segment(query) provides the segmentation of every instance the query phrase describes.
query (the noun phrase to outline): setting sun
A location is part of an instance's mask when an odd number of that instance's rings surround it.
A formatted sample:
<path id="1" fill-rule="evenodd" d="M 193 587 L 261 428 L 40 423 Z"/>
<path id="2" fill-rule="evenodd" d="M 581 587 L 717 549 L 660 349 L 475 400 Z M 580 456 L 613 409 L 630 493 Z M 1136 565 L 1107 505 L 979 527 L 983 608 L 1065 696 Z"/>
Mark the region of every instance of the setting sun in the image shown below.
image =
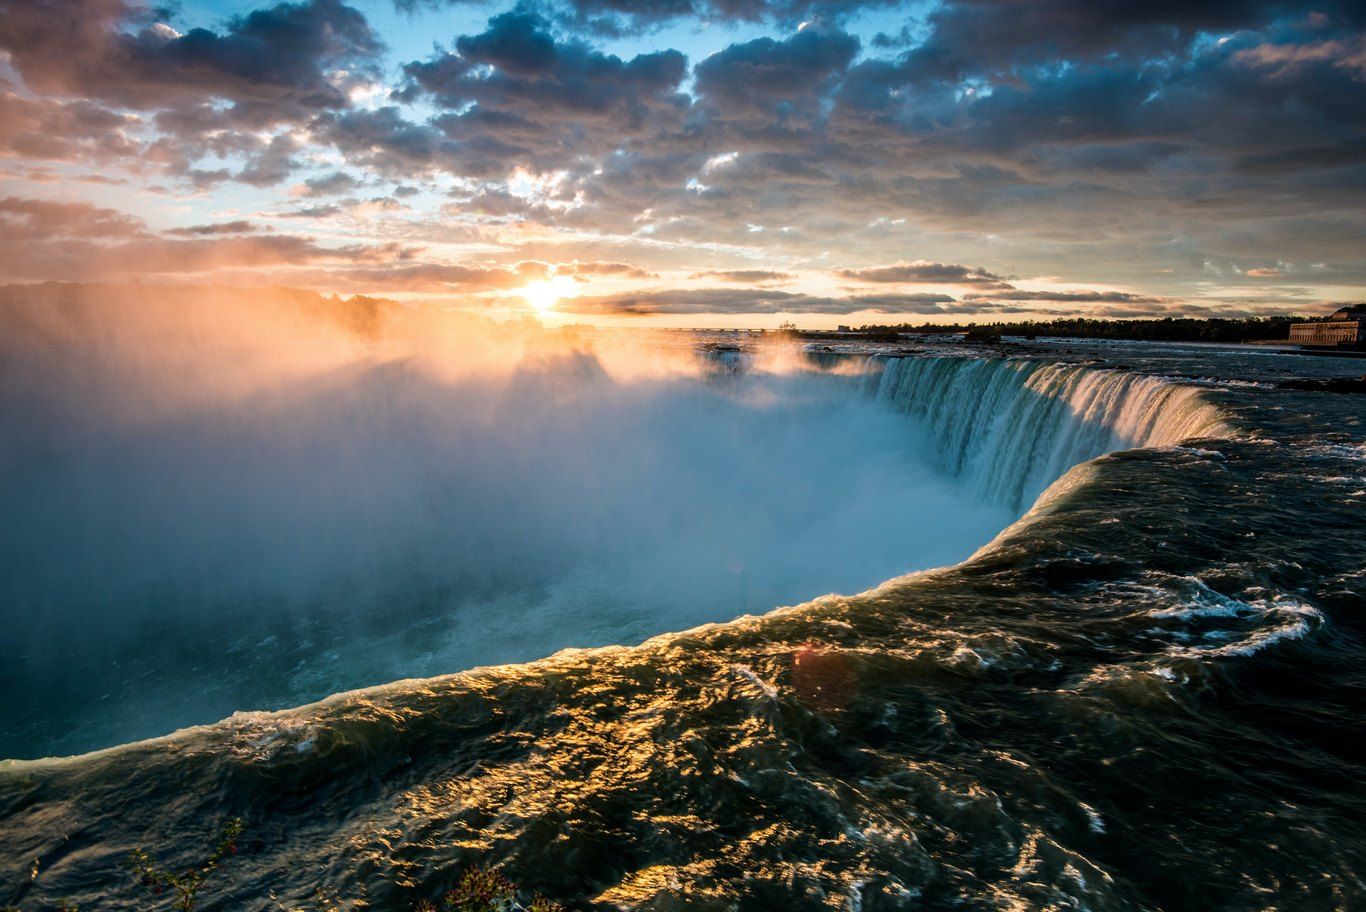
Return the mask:
<path id="1" fill-rule="evenodd" d="M 560 299 L 578 297 L 578 285 L 573 279 L 566 276 L 555 276 L 549 279 L 537 281 L 524 286 L 520 291 L 529 306 L 536 311 L 542 313 L 553 310 Z"/>

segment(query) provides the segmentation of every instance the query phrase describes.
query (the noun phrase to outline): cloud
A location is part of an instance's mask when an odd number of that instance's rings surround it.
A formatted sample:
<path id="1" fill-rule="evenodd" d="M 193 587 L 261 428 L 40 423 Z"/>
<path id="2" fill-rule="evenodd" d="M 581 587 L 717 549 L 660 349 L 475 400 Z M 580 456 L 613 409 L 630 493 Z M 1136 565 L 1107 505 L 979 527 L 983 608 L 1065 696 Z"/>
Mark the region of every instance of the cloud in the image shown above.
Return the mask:
<path id="1" fill-rule="evenodd" d="M 903 262 L 888 266 L 838 270 L 837 275 L 860 282 L 880 283 L 995 284 L 1003 283 L 1004 278 L 978 267 L 923 261 Z"/>
<path id="2" fill-rule="evenodd" d="M 1127 292 L 1090 290 L 1078 291 L 1020 290 L 1007 286 L 1008 290 L 974 293 L 965 295 L 965 301 L 1048 302 L 1057 303 L 1093 303 L 1162 304 L 1169 303 L 1169 299 Z"/>
<path id="3" fill-rule="evenodd" d="M 772 282 L 786 282 L 798 278 L 795 274 L 777 271 L 753 269 L 737 269 L 735 270 L 712 270 L 695 273 L 689 276 L 690 279 L 712 279 L 735 283 L 749 283 L 756 284 Z"/>
<path id="4" fill-rule="evenodd" d="M 117 211 L 82 202 L 58 202 L 9 196 L 0 198 L 0 239 L 8 241 L 41 241 L 56 238 L 126 238 L 147 235 L 146 225 L 139 219 Z"/>
<path id="5" fill-rule="evenodd" d="M 13 92 L 2 92 L 0 96 L 0 154 L 46 161 L 78 161 L 107 162 L 136 153 L 140 146 L 128 133 L 139 124 L 139 119 L 132 115 L 113 111 L 86 100 L 62 101 L 40 98 L 25 98 Z"/>
<path id="6" fill-rule="evenodd" d="M 183 237 L 208 237 L 224 235 L 245 234 L 254 233 L 263 229 L 248 220 L 235 220 L 228 222 L 190 226 L 171 229 L 165 233 L 169 235 Z"/>
<path id="7" fill-rule="evenodd" d="M 462 171 L 461 161 L 468 158 L 468 152 L 430 126 L 407 120 L 397 106 L 386 106 L 372 110 L 353 110 L 323 113 L 315 119 L 312 126 L 318 139 L 335 147 L 355 165 L 373 169 L 381 174 L 408 177 L 440 170 Z"/>
<path id="8" fill-rule="evenodd" d="M 215 274 L 233 270 L 291 267 L 319 263 L 345 263 L 401 260 L 404 254 L 400 246 L 385 244 L 324 247 L 311 238 L 282 235 L 178 239 L 139 239 L 107 244 L 75 239 L 16 245 L 10 249 L 15 255 L 5 271 L 7 280 L 102 280 L 124 277 L 200 274 Z"/>
<path id="9" fill-rule="evenodd" d="M 400 266 L 387 265 L 330 271 L 328 278 L 334 282 L 365 291 L 399 291 L 437 293 L 490 291 L 520 288 L 528 282 L 528 275 L 516 269 L 423 263 Z"/>
<path id="10" fill-rule="evenodd" d="M 0 0 L 0 46 L 30 88 L 48 95 L 75 96 L 139 110 L 163 109 L 217 98 L 231 104 L 224 114 L 235 123 L 257 127 L 306 120 L 321 109 L 348 107 L 348 89 L 354 81 L 375 76 L 382 43 L 359 11 L 336 0 L 306 0 L 256 10 L 230 20 L 222 32 L 197 27 L 183 34 L 154 17 L 154 11 L 120 0 Z"/>
<path id="11" fill-rule="evenodd" d="M 834 20 L 857 14 L 861 9 L 892 6 L 895 0 L 566 0 L 568 24 L 581 28 L 588 28 L 614 37 L 651 29 L 667 23 L 687 18 L 709 23 L 751 23 L 770 22 L 788 25 L 814 20 Z M 422 8 L 439 8 L 473 2 L 478 0 L 394 0 L 394 6 L 401 11 L 409 12 Z"/>
<path id="12" fill-rule="evenodd" d="M 448 111 L 431 123 L 455 144 L 449 148 L 457 161 L 472 173 L 504 173 L 517 163 L 542 168 L 561 165 L 568 154 L 603 154 L 621 143 L 658 132 L 663 122 L 676 123 L 686 100 L 677 93 L 686 72 L 686 57 L 674 49 L 640 54 L 628 60 L 595 50 L 580 40 L 556 40 L 549 19 L 521 8 L 492 17 L 485 32 L 457 38 L 453 50 L 403 67 L 409 83 L 401 96 L 406 100 L 424 98 Z"/>
<path id="13" fill-rule="evenodd" d="M 1057 0 L 941 0 L 915 21 L 850 18 L 870 5 L 780 0 L 559 0 L 502 11 L 415 61 L 392 58 L 360 10 L 339 0 L 258 0 L 259 8 L 193 29 L 179 15 L 135 0 L 0 0 L 0 147 L 9 179 L 72 197 L 116 192 L 78 186 L 77 170 L 142 191 L 202 194 L 205 211 L 272 211 L 328 236 L 374 238 L 357 249 L 479 243 L 494 261 L 580 259 L 556 271 L 644 284 L 666 274 L 737 285 L 790 282 L 817 270 L 868 291 L 920 285 L 973 291 L 958 302 L 869 294 L 857 306 L 960 308 L 1167 308 L 1187 294 L 1223 294 L 1211 281 L 1304 298 L 1366 281 L 1359 239 L 1366 230 L 1366 52 L 1361 5 L 1327 0 L 1306 16 L 1303 4 L 1265 0 L 1143 4 Z M 119 244 L 159 269 L 165 244 L 236 240 L 236 233 L 195 234 L 198 225 L 153 235 L 138 219 L 90 203 L 91 235 L 77 237 L 79 211 L 31 200 L 0 214 L 0 230 L 53 237 L 61 249 L 35 263 L 76 262 L 80 241 L 100 265 Z M 484 279 L 390 250 L 375 262 L 346 261 L 338 242 L 300 237 L 271 246 L 218 246 L 225 262 L 278 262 L 338 282 L 340 272 L 408 288 L 477 288 Z M 713 306 L 849 309 L 857 297 L 789 297 L 750 287 Z M 704 21 L 718 27 L 699 46 L 739 39 L 690 64 L 669 40 Z M 1130 288 L 1132 292 L 1029 292 L 1007 285 L 1006 270 L 1080 287 Z M 1278 262 L 1330 263 L 1325 271 L 1293 270 L 1304 290 L 1276 287 L 1267 269 Z M 796 278 L 743 269 L 698 271 L 700 263 L 781 262 Z M 702 307 L 705 298 L 663 298 L 651 289 L 637 307 Z M 26 268 L 27 251 L 6 251 L 6 270 Z M 208 248 L 183 247 L 190 262 L 212 262 Z M 899 34 L 869 41 L 870 24 Z"/>
<path id="14" fill-rule="evenodd" d="M 729 116 L 752 114 L 814 117 L 819 109 L 819 99 L 835 86 L 837 76 L 845 70 L 858 52 L 860 46 L 857 37 L 838 31 L 826 31 L 812 28 L 802 30 L 784 40 L 760 38 L 741 44 L 734 44 L 700 62 L 694 70 L 696 87 L 707 103 Z"/>
<path id="15" fill-rule="evenodd" d="M 1326 64 L 1345 71 L 1357 78 L 1366 77 L 1366 38 L 1358 34 L 1355 38 L 1279 44 L 1267 43 L 1236 52 L 1234 59 L 1247 65 L 1270 70 L 1275 77 L 1285 77 L 1309 65 Z"/>
<path id="16" fill-rule="evenodd" d="M 368 199 L 348 198 L 333 202 L 278 212 L 277 216 L 283 218 L 322 219 L 351 218 L 368 218 L 384 213 L 400 212 L 406 208 L 404 204 L 395 198 L 382 196 Z"/>
<path id="17" fill-rule="evenodd" d="M 202 273 L 228 269 L 253 269 L 324 263 L 359 264 L 392 264 L 411 259 L 416 251 L 399 243 L 358 244 L 326 246 L 309 237 L 286 235 L 252 235 L 228 231 L 246 222 L 169 231 L 170 237 L 156 237 L 139 218 L 85 203 L 69 203 L 11 197 L 0 198 L 0 241 L 5 242 L 4 280 L 97 279 L 120 276 Z"/>
<path id="18" fill-rule="evenodd" d="M 582 296 L 560 302 L 559 309 L 569 313 L 584 315 L 622 315 L 743 314 L 797 312 L 807 299 L 803 296 L 780 292 L 764 292 L 751 289 L 706 289 L 702 290 L 663 290 L 629 294 L 598 296 Z"/>
<path id="19" fill-rule="evenodd" d="M 1002 310 L 999 306 L 993 304 L 985 305 L 974 302 L 958 302 L 950 295 L 935 293 L 915 293 L 911 294 L 889 294 L 857 295 L 838 300 L 845 302 L 845 312 L 868 310 L 885 313 L 936 314 L 975 313 Z"/>
<path id="20" fill-rule="evenodd" d="M 246 164 L 235 176 L 236 180 L 258 187 L 272 186 L 285 180 L 297 165 L 294 156 L 301 148 L 299 140 L 289 133 L 283 133 L 273 137 L 247 158 Z"/>
<path id="21" fill-rule="evenodd" d="M 973 304 L 955 311 L 955 298 L 943 294 L 878 295 L 835 298 L 751 288 L 659 290 L 630 294 L 579 297 L 560 301 L 559 310 L 584 315 L 679 315 L 702 314 L 739 315 L 791 313 L 796 314 L 813 313 L 846 314 L 861 311 L 892 313 L 938 314 L 997 309 L 993 306 L 979 307 Z"/>
<path id="22" fill-rule="evenodd" d="M 622 262 L 582 262 L 576 260 L 570 263 L 557 264 L 554 269 L 555 274 L 577 276 L 602 276 L 646 280 L 659 278 L 658 274 L 638 266 Z"/>
<path id="23" fill-rule="evenodd" d="M 975 74 L 1000 74 L 1061 59 L 1087 63 L 1107 58 L 1148 59 L 1185 54 L 1201 33 L 1229 33 L 1260 28 L 1285 15 L 1300 13 L 1299 5 L 1279 0 L 1213 0 L 1197 3 L 1140 3 L 1074 0 L 947 0 L 925 18 L 930 33 L 902 62 L 907 74 L 914 79 L 956 79 Z M 1351 3 L 1329 0 L 1316 8 L 1351 15 Z"/>
<path id="24" fill-rule="evenodd" d="M 299 191 L 300 196 L 320 196 L 333 195 L 350 191 L 362 185 L 362 181 L 351 175 L 340 171 L 334 171 L 328 174 L 305 180 Z"/>

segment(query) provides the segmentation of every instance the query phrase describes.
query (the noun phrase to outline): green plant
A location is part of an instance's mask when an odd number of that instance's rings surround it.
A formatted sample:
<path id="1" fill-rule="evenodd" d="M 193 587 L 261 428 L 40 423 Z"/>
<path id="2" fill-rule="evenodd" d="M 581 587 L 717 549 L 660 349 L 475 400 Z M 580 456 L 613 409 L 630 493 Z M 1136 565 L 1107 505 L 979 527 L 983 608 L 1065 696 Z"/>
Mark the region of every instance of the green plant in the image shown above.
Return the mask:
<path id="1" fill-rule="evenodd" d="M 237 852 L 237 840 L 245 827 L 240 818 L 232 818 L 222 826 L 219 840 L 213 851 L 201 866 L 179 873 L 159 868 L 154 855 L 141 847 L 130 852 L 128 863 L 139 883 L 152 889 L 158 896 L 168 889 L 174 892 L 175 906 L 181 912 L 193 912 L 200 890 L 209 878 L 219 869 L 224 858 Z"/>

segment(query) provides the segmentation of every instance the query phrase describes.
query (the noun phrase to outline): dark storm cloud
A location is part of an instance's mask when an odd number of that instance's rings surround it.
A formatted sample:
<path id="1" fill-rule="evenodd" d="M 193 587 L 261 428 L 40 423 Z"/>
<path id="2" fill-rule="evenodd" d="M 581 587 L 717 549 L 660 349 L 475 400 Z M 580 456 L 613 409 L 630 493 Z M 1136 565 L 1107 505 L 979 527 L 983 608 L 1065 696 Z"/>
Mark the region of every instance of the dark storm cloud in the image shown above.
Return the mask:
<path id="1" fill-rule="evenodd" d="M 857 39 L 825 26 L 733 45 L 697 64 L 694 102 L 680 96 L 682 57 L 664 52 L 624 61 L 556 35 L 550 21 L 523 9 L 495 17 L 484 32 L 457 39 L 452 53 L 408 65 L 406 97 L 424 97 L 450 109 L 426 124 L 407 122 L 397 109 L 324 115 L 318 126 L 345 151 L 395 177 L 446 170 L 495 182 L 515 165 L 567 171 L 558 199 L 584 204 L 556 209 L 535 206 L 490 184 L 470 197 L 471 211 L 612 232 L 634 231 L 645 211 L 659 236 L 676 240 L 741 239 L 754 222 L 796 225 L 788 237 L 824 241 L 808 229 L 817 215 L 840 235 L 872 205 L 947 229 L 991 229 L 1048 241 L 1089 236 L 1123 207 L 1170 218 L 1200 195 L 1205 206 L 1309 207 L 1350 198 L 1352 178 L 1260 195 L 1254 171 L 1281 180 L 1327 167 L 1360 168 L 1364 100 L 1351 43 L 1329 40 L 1343 24 L 1330 17 L 1289 23 L 1192 49 L 1187 38 L 1201 23 L 1224 22 L 1231 13 L 1090 8 L 1053 4 L 1030 15 L 1053 24 L 1077 15 L 1092 38 L 1077 38 L 1079 50 L 1109 33 L 1143 30 L 1143 48 L 1156 41 L 1181 58 L 1125 57 L 1126 41 L 1094 65 L 1021 67 L 985 91 L 966 91 L 905 58 L 856 61 Z M 982 2 L 981 15 L 1009 17 L 1019 11 L 1009 4 Z M 1255 4 L 1237 15 L 1261 23 L 1273 8 Z M 957 20 L 947 14 L 931 31 L 944 41 Z M 1000 59 L 985 54 L 975 74 L 988 74 Z M 736 153 L 714 169 L 703 165 L 724 150 Z"/>
<path id="2" fill-rule="evenodd" d="M 1280 161 L 1291 174 L 1326 166 L 1359 167 L 1365 98 L 1348 44 L 1321 41 L 1308 33 L 1340 27 L 1317 20 L 1201 46 L 1196 56 L 1178 59 L 1108 57 L 1095 65 L 1034 67 L 976 92 L 951 84 L 918 82 L 903 61 L 871 60 L 853 65 L 845 54 L 817 53 L 822 43 L 853 41 L 809 28 L 781 41 L 767 38 L 730 47 L 697 65 L 697 103 L 685 130 L 667 137 L 674 156 L 669 169 L 624 168 L 659 156 L 635 156 L 582 179 L 580 190 L 604 221 L 649 209 L 670 238 L 682 239 L 773 220 L 801 225 L 819 212 L 833 224 L 880 204 L 938 227 L 1031 233 L 1043 240 L 1094 235 L 1097 213 L 1107 221 L 1123 207 L 1161 217 L 1162 206 L 1186 207 L 1197 194 L 1216 207 L 1223 198 L 1265 209 L 1343 203 L 1351 193 L 1351 178 L 1261 196 L 1252 186 L 1237 186 L 1239 169 L 1274 170 Z M 703 174 L 697 171 L 701 150 L 737 152 L 729 164 Z M 1314 51 L 1246 52 L 1272 41 L 1279 47 L 1315 38 Z M 785 114 L 826 111 L 822 96 L 832 91 L 828 121 L 804 123 Z M 1186 27 L 1178 21 L 1165 30 L 1178 50 Z M 696 173 L 691 195 L 668 185 L 689 180 Z M 757 172 L 767 157 L 768 173 Z"/>
<path id="3" fill-rule="evenodd" d="M 628 60 L 600 52 L 577 40 L 557 40 L 548 19 L 521 9 L 492 17 L 485 33 L 457 38 L 453 51 L 405 66 L 409 83 L 402 96 L 407 99 L 424 97 L 450 111 L 432 122 L 447 138 L 457 143 L 452 149 L 479 172 L 522 162 L 549 167 L 576 153 L 601 155 L 627 140 L 656 134 L 661 117 L 674 124 L 687 101 L 677 90 L 686 73 L 686 58 L 674 49 L 642 54 Z"/>
<path id="4" fill-rule="evenodd" d="M 1348 29 L 1344 18 L 1300 16 L 1284 23 L 1264 20 L 1274 9 L 1254 3 L 1220 10 L 1202 5 L 1169 9 L 1132 3 L 1117 11 L 1104 4 L 1087 5 L 1084 11 L 1049 3 L 1027 4 L 1028 9 L 982 0 L 976 4 L 952 4 L 937 16 L 937 36 L 969 6 L 980 17 L 961 25 L 964 41 L 979 42 L 999 29 L 1015 35 L 1016 43 L 966 54 L 952 74 L 927 70 L 915 62 L 933 51 L 935 36 L 900 61 L 870 60 L 855 66 L 841 85 L 836 121 L 851 132 L 886 133 L 892 126 L 923 155 L 969 154 L 1028 167 L 1055 161 L 1054 171 L 1078 166 L 1117 174 L 1158 168 L 1178 154 L 1251 158 L 1269 169 L 1282 160 L 1288 168 L 1343 165 L 1362 140 L 1364 76 L 1359 32 Z M 964 77 L 989 78 L 1015 58 L 1000 58 L 1001 48 L 1028 47 L 1032 16 L 1045 16 L 1050 23 L 1070 10 L 1082 24 L 1042 42 L 1055 50 L 1032 65 L 1016 67 L 982 91 L 952 81 Z M 1205 20 L 1263 26 L 1260 31 L 1244 30 L 1191 50 L 1182 38 Z M 1166 35 L 1165 56 L 1129 55 L 1119 35 L 1151 27 L 1153 40 Z M 1077 42 L 1073 56 L 1057 56 L 1057 43 Z M 1082 52 L 1094 42 L 1104 52 L 1094 59 Z"/>
<path id="5" fill-rule="evenodd" d="M 785 116 L 791 114 L 811 116 L 816 113 L 819 99 L 832 88 L 838 75 L 849 65 L 859 50 L 859 39 L 839 31 L 825 32 L 811 28 L 799 31 L 785 40 L 761 38 L 741 44 L 735 44 L 703 60 L 695 68 L 696 88 L 708 103 L 730 116 L 752 114 Z"/>
<path id="6" fill-rule="evenodd" d="M 928 14 L 929 36 L 903 60 L 904 71 L 913 79 L 956 79 L 975 74 L 1001 74 L 1023 66 L 1061 61 L 1086 62 L 1115 58 L 1138 59 L 1186 52 L 1198 34 L 1257 29 L 1284 17 L 1303 17 L 1309 13 L 1302 3 L 1253 0 L 1210 0 L 1203 2 L 1160 0 L 950 0 Z M 1345 0 L 1330 0 L 1313 5 L 1315 10 L 1361 19 L 1360 6 Z"/>
<path id="7" fill-rule="evenodd" d="M 459 147 L 430 126 L 406 120 L 397 106 L 389 106 L 373 110 L 353 110 L 342 112 L 330 112 L 319 116 L 313 126 L 320 139 L 335 146 L 356 164 L 372 168 L 382 174 L 407 176 L 427 173 L 439 169 L 459 170 L 461 155 Z"/>
<path id="8" fill-rule="evenodd" d="M 0 0 L 0 45 L 30 88 L 46 94 L 84 97 L 141 110 L 168 108 L 212 98 L 230 102 L 234 121 L 259 126 L 306 119 L 321 109 L 347 107 L 346 82 L 332 74 L 338 71 L 373 74 L 383 46 L 361 13 L 337 0 L 308 0 L 260 9 L 230 20 L 221 32 L 197 27 L 182 35 L 154 19 L 146 8 L 121 0 Z"/>
<path id="9" fill-rule="evenodd" d="M 1233 48 L 1256 40 L 1244 36 L 1173 72 L 1105 66 L 1072 68 L 1063 74 L 1034 77 L 1019 85 L 1002 85 L 989 95 L 960 106 L 947 127 L 923 132 L 933 143 L 949 149 L 1009 155 L 1031 146 L 1134 142 L 1147 154 L 1155 140 L 1171 143 L 1164 152 L 1185 145 L 1204 152 L 1221 152 L 1241 158 L 1326 146 L 1334 149 L 1359 137 L 1366 110 L 1361 75 L 1327 60 L 1315 60 L 1282 74 L 1262 68 Z M 1152 164 L 1161 163 L 1161 155 L 1146 159 Z M 1288 166 L 1316 164 L 1302 159 Z"/>
<path id="10" fill-rule="evenodd" d="M 749 153 L 709 173 L 707 179 L 719 186 L 729 185 L 740 188 L 777 183 L 782 185 L 805 184 L 832 184 L 835 180 L 830 172 L 823 168 L 818 157 L 806 156 L 792 152 L 770 151 L 758 151 Z"/>

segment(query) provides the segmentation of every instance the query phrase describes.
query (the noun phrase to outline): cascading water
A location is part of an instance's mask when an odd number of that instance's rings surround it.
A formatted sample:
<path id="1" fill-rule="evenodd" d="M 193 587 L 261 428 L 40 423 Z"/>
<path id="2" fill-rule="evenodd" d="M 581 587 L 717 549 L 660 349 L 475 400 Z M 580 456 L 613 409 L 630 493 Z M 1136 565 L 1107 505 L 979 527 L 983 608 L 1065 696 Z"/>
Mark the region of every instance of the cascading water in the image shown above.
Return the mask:
<path id="1" fill-rule="evenodd" d="M 1070 467 L 1115 450 L 1144 446 L 1168 446 L 1187 438 L 1226 436 L 1230 429 L 1221 413 L 1204 399 L 1197 388 L 1131 372 L 1036 361 L 958 357 L 879 357 L 872 359 L 868 381 L 871 393 L 922 424 L 947 472 L 964 479 L 981 499 L 1021 511 Z"/>

